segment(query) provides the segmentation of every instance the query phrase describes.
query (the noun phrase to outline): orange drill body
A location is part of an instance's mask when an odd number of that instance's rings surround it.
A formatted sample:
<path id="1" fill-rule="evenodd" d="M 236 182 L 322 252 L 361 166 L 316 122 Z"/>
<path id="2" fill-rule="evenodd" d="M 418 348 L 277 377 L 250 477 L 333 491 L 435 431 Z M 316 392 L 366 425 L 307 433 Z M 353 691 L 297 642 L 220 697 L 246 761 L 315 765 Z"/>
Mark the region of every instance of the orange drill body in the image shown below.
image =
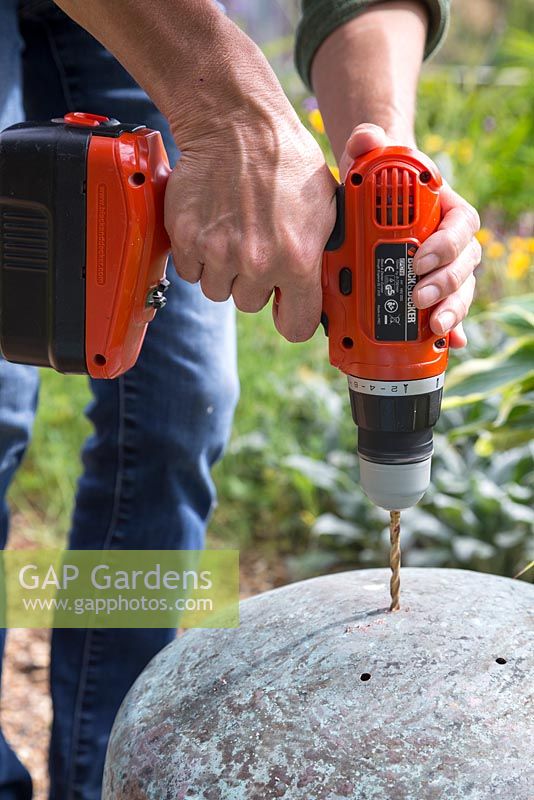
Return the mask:
<path id="1" fill-rule="evenodd" d="M 344 227 L 338 243 L 334 239 L 324 255 L 322 278 L 324 312 L 328 320 L 330 362 L 346 374 L 376 380 L 412 380 L 439 375 L 444 372 L 447 362 L 447 346 L 443 346 L 443 338 L 432 333 L 429 326 L 430 310 L 418 311 L 411 301 L 411 290 L 415 284 L 413 258 L 418 247 L 438 226 L 441 218 L 439 196 L 441 178 L 431 161 L 405 147 L 390 147 L 370 152 L 358 158 L 347 174 L 344 193 Z M 397 274 L 404 267 L 405 275 Z M 350 270 L 351 278 L 343 270 Z"/>

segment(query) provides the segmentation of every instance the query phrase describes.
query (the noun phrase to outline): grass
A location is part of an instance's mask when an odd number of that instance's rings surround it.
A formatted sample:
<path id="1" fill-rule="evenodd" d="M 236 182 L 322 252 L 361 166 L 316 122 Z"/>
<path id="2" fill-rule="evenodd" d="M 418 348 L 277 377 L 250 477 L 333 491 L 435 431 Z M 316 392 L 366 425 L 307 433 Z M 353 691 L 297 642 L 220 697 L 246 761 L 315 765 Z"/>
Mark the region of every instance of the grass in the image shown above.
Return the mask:
<path id="1" fill-rule="evenodd" d="M 11 507 L 23 516 L 39 541 L 63 542 L 67 534 L 77 481 L 81 470 L 80 451 L 84 441 L 91 431 L 91 426 L 83 412 L 92 397 L 86 377 L 61 375 L 50 370 L 41 370 L 41 383 L 39 405 L 30 446 L 9 493 Z M 287 385 L 297 385 L 299 375 L 316 371 L 320 374 L 334 373 L 327 358 L 327 341 L 320 328 L 311 342 L 297 345 L 288 343 L 277 334 L 272 323 L 270 308 L 256 315 L 238 314 L 241 396 L 236 415 L 233 442 L 238 442 L 248 435 L 260 432 L 269 439 L 269 445 L 273 452 L 287 452 L 290 437 L 299 438 L 299 430 L 291 431 L 295 410 L 287 393 Z M 221 531 L 229 514 L 219 507 L 213 524 L 228 541 L 232 536 L 226 531 Z M 231 477 L 221 464 L 216 471 L 216 477 L 231 489 Z"/>

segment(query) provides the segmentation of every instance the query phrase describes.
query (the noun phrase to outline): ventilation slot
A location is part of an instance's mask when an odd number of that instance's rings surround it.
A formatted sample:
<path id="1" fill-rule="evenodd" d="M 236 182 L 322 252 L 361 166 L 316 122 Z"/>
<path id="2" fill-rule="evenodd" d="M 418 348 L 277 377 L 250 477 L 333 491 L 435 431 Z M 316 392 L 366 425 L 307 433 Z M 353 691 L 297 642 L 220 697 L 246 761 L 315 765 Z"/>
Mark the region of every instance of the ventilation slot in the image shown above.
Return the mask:
<path id="1" fill-rule="evenodd" d="M 0 265 L 5 269 L 38 270 L 47 270 L 48 266 L 49 246 L 49 233 L 48 218 L 45 212 L 32 208 L 3 204 L 0 208 Z"/>
<path id="2" fill-rule="evenodd" d="M 376 222 L 382 226 L 400 226 L 412 224 L 415 218 L 415 186 L 414 176 L 408 169 L 395 168 L 385 168 L 374 174 L 374 183 L 376 215 Z"/>

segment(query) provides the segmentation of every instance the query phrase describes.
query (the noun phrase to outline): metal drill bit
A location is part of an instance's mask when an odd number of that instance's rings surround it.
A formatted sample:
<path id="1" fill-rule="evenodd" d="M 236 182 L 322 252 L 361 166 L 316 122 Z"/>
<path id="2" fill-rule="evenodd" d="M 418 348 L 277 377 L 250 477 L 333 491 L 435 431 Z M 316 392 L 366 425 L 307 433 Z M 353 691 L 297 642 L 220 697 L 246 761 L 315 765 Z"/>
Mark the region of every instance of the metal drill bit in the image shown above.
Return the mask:
<path id="1" fill-rule="evenodd" d="M 390 541 L 391 545 L 390 552 L 390 566 L 392 574 L 390 581 L 390 590 L 391 600 L 390 611 L 395 611 L 400 609 L 400 577 L 401 559 L 400 536 L 400 511 L 390 511 Z"/>

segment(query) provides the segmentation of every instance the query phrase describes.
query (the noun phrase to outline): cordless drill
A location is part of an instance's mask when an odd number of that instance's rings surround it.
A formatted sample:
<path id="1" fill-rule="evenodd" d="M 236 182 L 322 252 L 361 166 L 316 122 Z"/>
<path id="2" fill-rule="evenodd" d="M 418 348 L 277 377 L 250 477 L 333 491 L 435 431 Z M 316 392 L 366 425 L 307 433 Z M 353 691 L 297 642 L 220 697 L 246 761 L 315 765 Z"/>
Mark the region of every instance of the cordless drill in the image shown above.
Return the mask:
<path id="1" fill-rule="evenodd" d="M 358 158 L 347 174 L 345 184 L 338 193 L 338 214 L 336 227 L 327 246 L 323 260 L 323 324 L 329 338 L 330 362 L 347 374 L 353 419 L 358 427 L 358 448 L 361 484 L 368 497 L 381 507 L 393 511 L 411 507 L 421 499 L 429 485 L 433 441 L 432 430 L 439 417 L 448 351 L 448 336 L 434 335 L 429 326 L 430 310 L 417 310 L 411 296 L 416 282 L 414 258 L 419 246 L 438 227 L 441 217 L 439 193 L 442 182 L 435 165 L 423 155 L 404 147 L 387 147 L 372 151 Z"/>
<path id="2" fill-rule="evenodd" d="M 65 373 L 86 373 L 96 378 L 114 378 L 134 366 L 149 323 L 164 304 L 168 282 L 164 276 L 170 246 L 163 222 L 163 199 L 170 168 L 159 132 L 99 115 L 74 112 L 45 123 L 20 123 L 0 133 L 0 349 L 8 361 L 51 367 Z M 373 151 L 355 161 L 338 193 L 338 218 L 323 259 L 324 327 L 329 337 L 330 361 L 348 375 L 352 413 L 359 430 L 359 450 L 362 486 L 372 500 L 387 510 L 411 507 L 422 497 L 429 483 L 433 427 L 439 415 L 449 341 L 430 332 L 428 311 L 417 311 L 411 297 L 416 280 L 412 262 L 419 245 L 436 229 L 440 220 L 439 188 L 442 182 L 433 163 L 407 148 L 391 147 Z"/>

